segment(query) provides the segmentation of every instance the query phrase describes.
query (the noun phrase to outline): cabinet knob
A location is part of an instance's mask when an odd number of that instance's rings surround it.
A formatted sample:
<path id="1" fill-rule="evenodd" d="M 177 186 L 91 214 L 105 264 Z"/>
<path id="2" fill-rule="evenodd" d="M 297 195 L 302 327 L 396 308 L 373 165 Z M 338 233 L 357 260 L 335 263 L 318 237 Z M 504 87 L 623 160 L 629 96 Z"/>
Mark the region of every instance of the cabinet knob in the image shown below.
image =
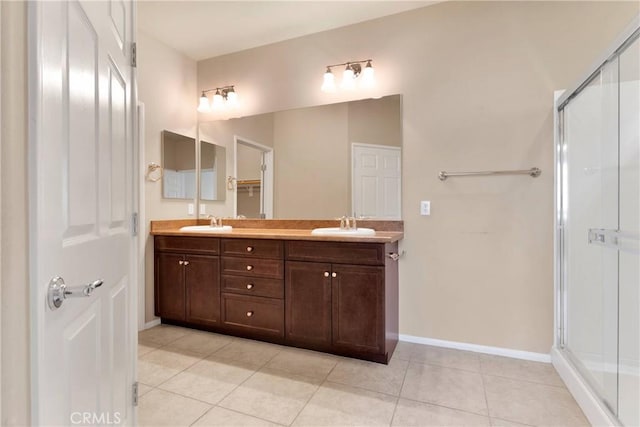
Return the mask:
<path id="1" fill-rule="evenodd" d="M 253 311 L 247 311 L 246 316 L 248 317 L 252 317 L 254 313 Z"/>
<path id="2" fill-rule="evenodd" d="M 254 248 L 255 247 L 249 246 L 247 246 L 246 249 L 247 252 L 253 252 Z"/>
<path id="3" fill-rule="evenodd" d="M 184 265 L 189 265 L 189 261 L 184 261 Z"/>
<path id="4" fill-rule="evenodd" d="M 332 278 L 336 278 L 337 277 L 337 273 L 333 272 L 331 275 Z"/>
<path id="5" fill-rule="evenodd" d="M 324 272 L 324 277 L 329 277 L 330 273 L 327 271 Z"/>
<path id="6" fill-rule="evenodd" d="M 247 265 L 246 268 L 247 271 L 249 271 L 253 270 L 254 267 L 251 265 Z"/>
<path id="7" fill-rule="evenodd" d="M 179 265 L 184 265 L 184 261 L 182 260 L 180 260 L 178 261 Z"/>
<path id="8" fill-rule="evenodd" d="M 254 284 L 250 283 L 246 285 L 246 289 L 251 290 L 254 286 Z"/>

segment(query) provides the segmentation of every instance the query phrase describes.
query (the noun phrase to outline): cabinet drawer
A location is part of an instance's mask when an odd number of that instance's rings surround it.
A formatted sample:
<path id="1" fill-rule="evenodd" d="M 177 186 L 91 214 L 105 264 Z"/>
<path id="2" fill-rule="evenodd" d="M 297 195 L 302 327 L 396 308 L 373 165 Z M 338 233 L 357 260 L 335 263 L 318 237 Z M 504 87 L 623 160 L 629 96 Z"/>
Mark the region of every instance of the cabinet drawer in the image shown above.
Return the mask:
<path id="1" fill-rule="evenodd" d="M 286 260 L 325 262 L 347 264 L 372 265 L 384 265 L 385 261 L 384 252 L 384 244 L 376 243 L 332 242 L 303 241 L 288 241 L 285 245 Z"/>
<path id="2" fill-rule="evenodd" d="M 222 300 L 223 323 L 228 326 L 237 327 L 271 335 L 284 336 L 284 305 L 283 300 L 279 299 L 256 297 L 224 293 L 222 293 Z"/>
<path id="3" fill-rule="evenodd" d="M 249 277 L 233 276 L 223 276 L 222 281 L 222 287 L 224 292 L 230 292 L 256 296 L 275 298 L 284 298 L 284 286 L 282 280 Z"/>
<path id="4" fill-rule="evenodd" d="M 219 254 L 219 239 L 210 237 L 198 237 L 176 236 L 155 236 L 155 251 L 168 251 L 185 253 L 208 254 Z"/>
<path id="5" fill-rule="evenodd" d="M 267 258 L 282 259 L 283 257 L 284 250 L 282 241 L 274 240 L 244 239 L 223 239 L 221 242 L 221 250 L 223 255 L 240 256 L 255 258 Z"/>
<path id="6" fill-rule="evenodd" d="M 283 277 L 284 262 L 282 260 L 236 257 L 222 257 L 222 273 L 225 274 L 241 275 L 251 277 L 262 277 L 267 278 L 282 279 Z"/>

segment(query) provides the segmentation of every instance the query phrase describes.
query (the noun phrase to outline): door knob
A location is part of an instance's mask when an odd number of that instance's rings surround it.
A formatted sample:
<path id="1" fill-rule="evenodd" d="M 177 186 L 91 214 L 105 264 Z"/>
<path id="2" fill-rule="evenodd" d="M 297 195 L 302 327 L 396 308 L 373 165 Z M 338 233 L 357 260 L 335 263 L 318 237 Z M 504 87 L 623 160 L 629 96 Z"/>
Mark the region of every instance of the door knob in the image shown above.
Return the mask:
<path id="1" fill-rule="evenodd" d="M 251 265 L 247 265 L 246 268 L 247 271 L 249 271 L 253 270 L 254 267 Z"/>
<path id="2" fill-rule="evenodd" d="M 333 272 L 331 275 L 332 278 L 336 278 L 337 277 L 337 273 Z"/>
<path id="3" fill-rule="evenodd" d="M 251 252 L 255 249 L 251 246 L 247 246 L 246 249 L 247 252 Z"/>
<path id="4" fill-rule="evenodd" d="M 79 297 L 89 297 L 97 287 L 101 287 L 104 281 L 99 279 L 80 287 L 67 287 L 64 281 L 61 277 L 53 277 L 49 283 L 47 298 L 48 304 L 51 310 L 56 310 L 61 306 L 65 299 Z"/>
<path id="5" fill-rule="evenodd" d="M 254 286 L 254 284 L 250 283 L 246 285 L 246 289 L 251 290 Z"/>
<path id="6" fill-rule="evenodd" d="M 329 277 L 330 273 L 327 271 L 324 272 L 324 277 Z"/>
<path id="7" fill-rule="evenodd" d="M 247 311 L 246 316 L 248 317 L 252 317 L 254 313 L 253 311 Z"/>

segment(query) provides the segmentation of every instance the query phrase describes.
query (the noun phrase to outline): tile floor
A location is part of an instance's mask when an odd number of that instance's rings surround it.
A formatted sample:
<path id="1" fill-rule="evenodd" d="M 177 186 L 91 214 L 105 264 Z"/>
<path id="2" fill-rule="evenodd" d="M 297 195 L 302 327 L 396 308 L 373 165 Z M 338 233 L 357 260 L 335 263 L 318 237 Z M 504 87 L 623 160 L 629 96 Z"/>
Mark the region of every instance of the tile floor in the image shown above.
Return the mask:
<path id="1" fill-rule="evenodd" d="M 139 374 L 140 387 L 139 426 L 290 426 L 520 426 L 525 425 L 570 426 L 589 424 L 551 365 L 402 342 L 398 346 L 389 365 L 385 365 L 171 326 L 162 325 L 139 333 Z"/>

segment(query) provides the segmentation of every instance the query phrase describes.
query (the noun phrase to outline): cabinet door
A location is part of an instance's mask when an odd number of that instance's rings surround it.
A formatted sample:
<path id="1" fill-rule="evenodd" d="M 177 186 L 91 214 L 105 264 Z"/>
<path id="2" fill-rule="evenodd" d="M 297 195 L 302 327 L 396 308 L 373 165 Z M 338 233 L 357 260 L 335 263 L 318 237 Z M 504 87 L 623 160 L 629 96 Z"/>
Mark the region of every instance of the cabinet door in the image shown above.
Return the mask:
<path id="1" fill-rule="evenodd" d="M 285 293 L 286 297 L 285 312 L 286 338 L 295 344 L 296 342 L 329 346 L 331 342 L 331 265 L 326 263 L 298 262 L 286 262 L 285 273 Z"/>
<path id="2" fill-rule="evenodd" d="M 166 253 L 159 253 L 157 256 L 157 268 L 156 272 L 157 276 L 156 303 L 156 307 L 157 315 L 163 318 L 175 320 L 185 320 L 185 293 L 183 256 L 181 255 Z"/>
<path id="3" fill-rule="evenodd" d="M 384 351 L 385 335 L 384 271 L 384 267 L 378 267 L 332 264 L 332 312 L 333 346 L 346 351 L 371 352 L 381 353 Z"/>
<path id="4" fill-rule="evenodd" d="M 219 323 L 220 317 L 220 281 L 219 277 L 220 267 L 219 257 L 190 255 L 185 257 L 185 264 L 184 268 L 185 272 L 186 296 L 186 321 L 206 325 L 214 325 Z"/>

